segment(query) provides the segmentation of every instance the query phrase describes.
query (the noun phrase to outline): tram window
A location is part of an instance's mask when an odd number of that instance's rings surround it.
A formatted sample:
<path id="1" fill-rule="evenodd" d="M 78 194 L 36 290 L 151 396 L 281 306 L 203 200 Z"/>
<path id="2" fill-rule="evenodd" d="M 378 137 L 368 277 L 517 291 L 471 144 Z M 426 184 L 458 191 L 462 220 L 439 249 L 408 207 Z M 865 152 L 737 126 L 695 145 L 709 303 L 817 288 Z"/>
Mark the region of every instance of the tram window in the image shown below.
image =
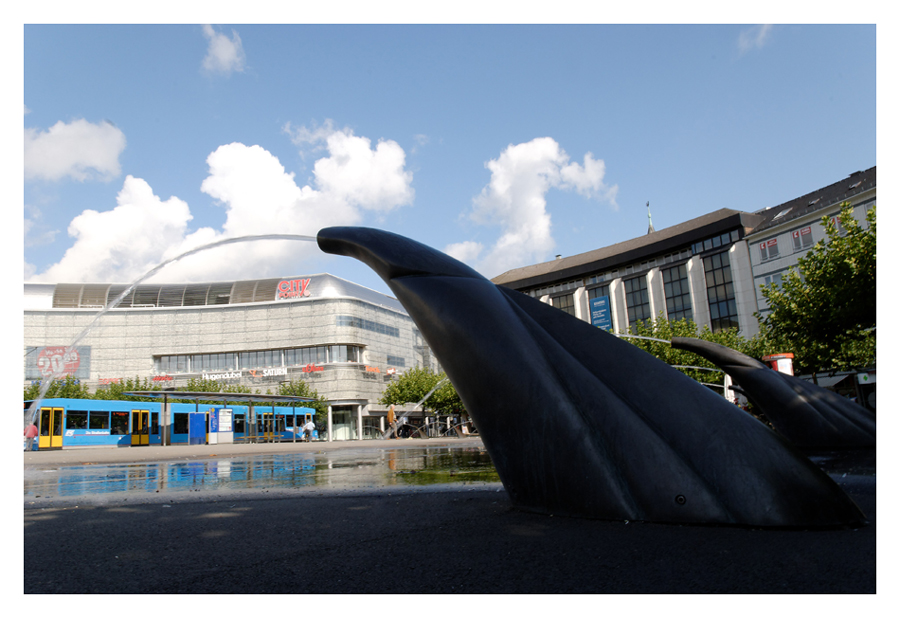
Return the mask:
<path id="1" fill-rule="evenodd" d="M 151 412 L 151 424 L 150 433 L 153 435 L 159 435 L 159 412 Z"/>
<path id="2" fill-rule="evenodd" d="M 186 413 L 175 413 L 173 423 L 173 432 L 176 434 L 189 434 L 189 415 Z"/>
<path id="3" fill-rule="evenodd" d="M 245 433 L 245 415 L 241 414 L 234 414 L 234 433 Z"/>
<path id="4" fill-rule="evenodd" d="M 129 417 L 129 412 L 112 412 L 111 432 L 111 435 L 128 435 Z"/>
<path id="5" fill-rule="evenodd" d="M 89 415 L 89 429 L 110 429 L 109 411 L 91 411 Z"/>
<path id="6" fill-rule="evenodd" d="M 66 417 L 66 427 L 69 429 L 87 429 L 88 425 L 88 415 L 87 411 L 68 410 Z"/>

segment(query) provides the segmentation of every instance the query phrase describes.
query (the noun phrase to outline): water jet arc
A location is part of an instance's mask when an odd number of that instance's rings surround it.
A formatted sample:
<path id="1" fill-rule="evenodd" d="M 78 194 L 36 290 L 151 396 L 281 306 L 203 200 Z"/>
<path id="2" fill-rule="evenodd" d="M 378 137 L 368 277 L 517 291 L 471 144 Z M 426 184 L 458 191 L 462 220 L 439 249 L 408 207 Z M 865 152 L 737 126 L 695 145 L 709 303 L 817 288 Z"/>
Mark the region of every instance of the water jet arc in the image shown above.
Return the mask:
<path id="1" fill-rule="evenodd" d="M 368 228 L 334 227 L 319 231 L 318 246 L 327 253 L 353 257 L 367 264 L 384 280 L 409 313 L 455 387 L 475 423 L 513 504 L 525 510 L 606 519 L 783 527 L 859 525 L 866 521 L 860 510 L 836 484 L 781 436 L 711 391 L 638 348 L 561 311 L 518 292 L 497 286 L 463 263 L 420 243 L 392 233 Z"/>

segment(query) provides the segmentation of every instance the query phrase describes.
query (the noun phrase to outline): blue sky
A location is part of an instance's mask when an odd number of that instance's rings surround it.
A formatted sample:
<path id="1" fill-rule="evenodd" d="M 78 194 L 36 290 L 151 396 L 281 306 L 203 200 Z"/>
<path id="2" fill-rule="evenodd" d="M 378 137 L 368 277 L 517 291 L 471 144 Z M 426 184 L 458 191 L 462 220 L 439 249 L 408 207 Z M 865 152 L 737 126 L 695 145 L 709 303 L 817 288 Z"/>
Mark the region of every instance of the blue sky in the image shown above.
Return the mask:
<path id="1" fill-rule="evenodd" d="M 290 233 L 313 235 L 325 225 L 365 225 L 394 231 L 462 258 L 489 277 L 513 268 L 595 249 L 646 233 L 648 200 L 656 230 L 724 207 L 749 211 L 772 207 L 876 164 L 876 29 L 874 25 L 666 25 L 354 26 L 214 24 L 210 25 L 26 25 L 24 29 L 24 252 L 26 281 L 130 281 L 162 261 L 205 242 L 243 234 Z M 309 243 L 278 242 L 237 245 L 200 254 L 163 269 L 156 281 L 252 279 L 329 272 L 387 293 L 373 272 L 349 259 L 323 255 Z"/>

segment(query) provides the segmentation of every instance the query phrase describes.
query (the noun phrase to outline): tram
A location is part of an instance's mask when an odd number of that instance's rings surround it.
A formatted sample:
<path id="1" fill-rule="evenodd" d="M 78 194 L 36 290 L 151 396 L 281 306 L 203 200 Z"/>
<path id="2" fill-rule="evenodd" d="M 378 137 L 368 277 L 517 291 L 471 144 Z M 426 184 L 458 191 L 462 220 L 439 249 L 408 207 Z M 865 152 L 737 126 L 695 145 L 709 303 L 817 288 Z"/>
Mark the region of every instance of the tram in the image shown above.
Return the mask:
<path id="1" fill-rule="evenodd" d="M 42 400 L 37 414 L 38 446 L 40 450 L 93 446 L 112 446 L 116 447 L 158 445 L 163 443 L 160 423 L 161 403 L 106 400 L 50 398 Z M 298 440 L 302 438 L 302 426 L 315 415 L 315 409 L 300 407 L 222 405 L 171 403 L 169 407 L 170 424 L 166 444 L 207 444 L 212 442 L 210 433 L 221 431 L 216 422 L 225 416 L 213 412 L 228 411 L 232 420 L 231 429 L 221 428 L 231 434 L 234 442 L 254 441 L 267 442 Z M 32 401 L 26 401 L 23 408 L 27 411 Z"/>

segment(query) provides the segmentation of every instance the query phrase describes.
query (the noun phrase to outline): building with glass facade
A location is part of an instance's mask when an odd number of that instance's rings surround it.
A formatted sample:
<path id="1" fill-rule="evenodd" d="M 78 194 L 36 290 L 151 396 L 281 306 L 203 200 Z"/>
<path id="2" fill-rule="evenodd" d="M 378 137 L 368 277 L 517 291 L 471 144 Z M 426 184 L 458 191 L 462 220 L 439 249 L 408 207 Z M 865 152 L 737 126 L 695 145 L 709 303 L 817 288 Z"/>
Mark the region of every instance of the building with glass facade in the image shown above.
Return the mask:
<path id="1" fill-rule="evenodd" d="M 203 378 L 277 394 L 280 383 L 303 379 L 329 403 L 329 437 L 338 440 L 372 437 L 384 428 L 385 407 L 377 403 L 388 381 L 408 368 L 424 366 L 437 370 L 437 365 L 418 329 L 396 299 L 328 274 L 276 279 L 192 284 L 149 284 L 136 286 L 117 306 L 104 314 L 67 357 L 63 353 L 101 311 L 129 287 L 122 284 L 25 284 L 25 385 L 47 377 L 62 369 L 93 388 L 130 378 L 145 378 L 163 386 L 184 387 L 191 378 Z"/>
<path id="2" fill-rule="evenodd" d="M 756 314 L 768 311 L 760 287 L 779 280 L 786 270 L 796 265 L 799 257 L 826 235 L 820 219 L 824 216 L 836 217 L 845 200 L 853 205 L 855 218 L 866 227 L 865 212 L 876 204 L 876 167 L 854 173 L 845 179 L 785 203 L 750 213 L 723 209 L 656 232 L 651 225 L 646 235 L 592 251 L 512 270 L 493 279 L 494 283 L 523 292 L 616 334 L 627 334 L 637 322 L 664 317 L 670 319 L 690 318 L 701 327 L 707 325 L 714 331 L 735 327 L 748 339 L 759 332 Z"/>

